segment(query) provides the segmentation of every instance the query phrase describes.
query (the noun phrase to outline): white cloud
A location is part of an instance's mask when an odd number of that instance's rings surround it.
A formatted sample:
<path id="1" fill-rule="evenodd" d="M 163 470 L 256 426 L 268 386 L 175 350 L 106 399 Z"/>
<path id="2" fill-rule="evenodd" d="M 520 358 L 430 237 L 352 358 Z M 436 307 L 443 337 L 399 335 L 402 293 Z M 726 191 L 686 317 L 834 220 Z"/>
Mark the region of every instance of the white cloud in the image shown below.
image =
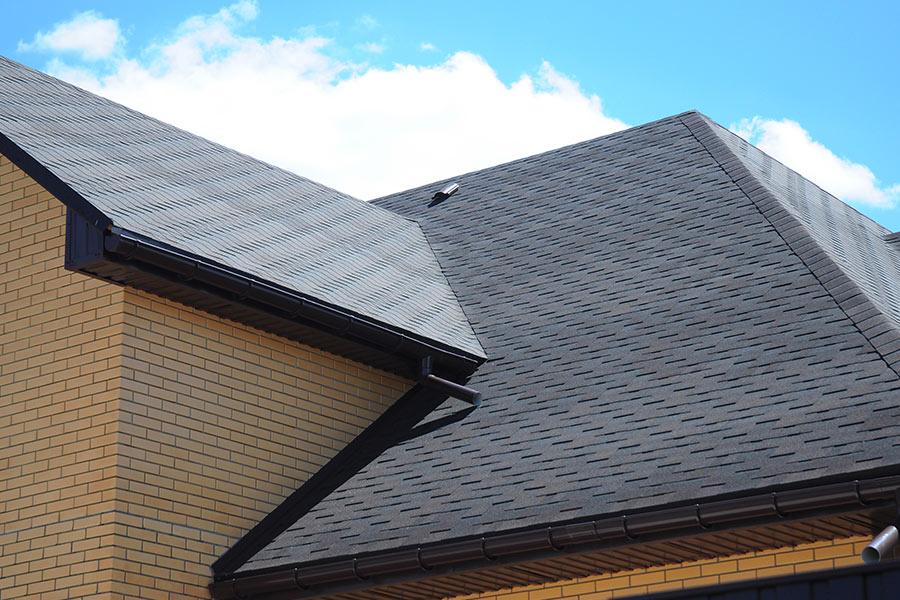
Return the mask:
<path id="1" fill-rule="evenodd" d="M 357 27 L 370 30 L 376 29 L 379 25 L 376 19 L 369 15 L 365 14 L 356 19 L 356 23 Z"/>
<path id="2" fill-rule="evenodd" d="M 848 202 L 882 208 L 891 208 L 900 196 L 900 184 L 884 188 L 867 167 L 836 155 L 822 144 L 813 140 L 808 132 L 796 122 L 785 119 L 779 121 L 757 117 L 746 119 L 730 127 L 733 131 L 776 159 L 804 176 L 832 194 Z"/>
<path id="3" fill-rule="evenodd" d="M 368 42 L 370 43 L 359 44 L 358 48 L 366 52 L 373 53 L 381 53 L 385 50 L 385 46 L 374 42 Z"/>
<path id="4" fill-rule="evenodd" d="M 19 42 L 18 49 L 22 51 L 36 50 L 40 51 L 73 52 L 79 53 L 83 58 L 90 60 L 96 60 L 110 57 L 116 49 L 121 39 L 117 19 L 105 19 L 93 11 L 87 11 L 78 14 L 69 21 L 57 24 L 50 33 L 38 32 L 31 43 Z"/>
<path id="5" fill-rule="evenodd" d="M 111 73 L 101 77 L 93 71 L 52 63 L 52 72 L 72 82 L 191 131 L 362 198 L 370 198 L 623 129 L 625 124 L 604 114 L 599 97 L 583 93 L 575 82 L 544 63 L 536 77 L 523 75 L 511 85 L 503 84 L 484 58 L 461 51 L 435 66 L 396 65 L 386 70 L 345 64 L 329 56 L 329 41 L 318 37 L 263 40 L 239 35 L 236 30 L 252 11 L 234 9 L 241 3 L 211 16 L 189 18 L 168 43 L 141 54 L 153 59 L 120 59 Z"/>
<path id="6" fill-rule="evenodd" d="M 436 47 L 432 44 L 430 43 L 424 42 L 420 44 L 420 49 L 423 51 L 436 51 Z"/>

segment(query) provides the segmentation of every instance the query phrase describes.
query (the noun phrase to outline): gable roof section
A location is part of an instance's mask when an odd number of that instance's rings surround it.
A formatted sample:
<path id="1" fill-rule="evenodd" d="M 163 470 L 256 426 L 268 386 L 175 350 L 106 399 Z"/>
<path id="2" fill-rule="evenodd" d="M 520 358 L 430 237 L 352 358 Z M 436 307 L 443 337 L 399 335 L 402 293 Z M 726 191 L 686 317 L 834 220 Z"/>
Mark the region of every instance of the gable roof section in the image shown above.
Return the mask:
<path id="1" fill-rule="evenodd" d="M 897 281 L 897 257 L 880 228 L 786 170 L 781 170 L 697 113 L 687 113 L 605 137 L 454 178 L 461 192 L 437 205 L 422 204 L 420 198 L 446 181 L 381 199 L 376 203 L 420 222 L 490 358 L 470 380 L 487 398 L 483 406 L 456 419 L 461 407 L 450 400 L 429 416 L 408 439 L 389 449 L 304 515 L 237 571 L 242 576 L 437 545 L 585 519 L 611 518 L 661 507 L 899 472 L 900 379 L 894 369 L 897 330 L 893 314 L 868 308 L 894 303 L 891 283 L 863 280 L 871 269 Z"/>
<path id="2" fill-rule="evenodd" d="M 219 145 L 0 57 L 0 131 L 3 148 L 27 173 L 30 169 L 64 202 L 102 230 L 112 225 L 185 253 L 342 308 L 367 319 L 438 342 L 480 360 L 485 356 L 419 226 L 413 221 Z"/>

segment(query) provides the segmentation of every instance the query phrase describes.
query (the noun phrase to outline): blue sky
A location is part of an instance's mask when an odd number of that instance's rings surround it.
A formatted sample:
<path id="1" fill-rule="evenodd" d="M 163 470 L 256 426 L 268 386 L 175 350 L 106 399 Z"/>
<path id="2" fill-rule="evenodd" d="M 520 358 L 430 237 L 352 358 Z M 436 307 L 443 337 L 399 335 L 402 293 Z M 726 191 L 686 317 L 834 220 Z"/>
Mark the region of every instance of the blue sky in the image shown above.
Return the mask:
<path id="1" fill-rule="evenodd" d="M 900 94 L 900 3 L 774 2 L 557 2 L 339 2 L 224 1 L 129 3 L 85 0 L 10 4 L 0 25 L 0 54 L 66 79 L 168 121 L 359 196 L 368 198 L 696 108 L 750 140 L 894 231 L 900 229 L 900 122 L 897 118 Z"/>

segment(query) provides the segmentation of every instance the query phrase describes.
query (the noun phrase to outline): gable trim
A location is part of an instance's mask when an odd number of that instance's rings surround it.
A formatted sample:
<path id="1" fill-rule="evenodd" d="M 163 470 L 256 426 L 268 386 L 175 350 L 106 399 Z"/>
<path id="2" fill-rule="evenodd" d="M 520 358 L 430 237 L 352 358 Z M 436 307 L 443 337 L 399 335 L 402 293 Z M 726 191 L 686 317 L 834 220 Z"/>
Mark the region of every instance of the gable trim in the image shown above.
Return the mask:
<path id="1" fill-rule="evenodd" d="M 99 230 L 104 230 L 112 226 L 112 220 L 98 209 L 41 163 L 26 152 L 5 135 L 0 132 L 0 153 L 6 157 L 14 164 L 65 205 L 79 213 L 87 224 Z"/>
<path id="2" fill-rule="evenodd" d="M 484 360 L 461 351 L 264 280 L 117 227 L 102 231 L 93 227 L 78 213 L 70 209 L 67 215 L 66 268 L 88 275 L 155 294 L 356 360 L 415 379 L 422 359 L 430 356 L 441 371 L 452 379 L 466 379 Z"/>

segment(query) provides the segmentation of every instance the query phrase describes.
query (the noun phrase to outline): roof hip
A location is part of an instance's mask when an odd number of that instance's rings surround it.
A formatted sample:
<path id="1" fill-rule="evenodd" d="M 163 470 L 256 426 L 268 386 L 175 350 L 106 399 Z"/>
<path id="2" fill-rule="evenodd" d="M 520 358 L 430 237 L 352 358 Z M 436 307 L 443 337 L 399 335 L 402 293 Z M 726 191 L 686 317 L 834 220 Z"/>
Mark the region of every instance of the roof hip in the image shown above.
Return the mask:
<path id="1" fill-rule="evenodd" d="M 811 226 L 796 216 L 784 200 L 777 196 L 779 190 L 763 180 L 762 174 L 752 172 L 750 167 L 723 139 L 716 129 L 722 128 L 696 111 L 677 116 L 696 139 L 773 227 L 784 242 L 805 265 L 816 279 L 831 296 L 843 312 L 854 324 L 892 371 L 900 377 L 900 325 L 886 313 L 860 285 L 858 277 L 852 277 L 842 265 L 837 262 Z M 894 235 L 883 232 L 879 239 L 889 256 L 894 252 L 888 243 Z M 749 152 L 748 148 L 759 151 L 745 143 L 739 146 Z M 778 162 L 763 154 L 771 162 Z M 859 216 L 862 220 L 869 221 L 867 217 Z M 726 133 L 735 138 L 734 134 Z"/>

